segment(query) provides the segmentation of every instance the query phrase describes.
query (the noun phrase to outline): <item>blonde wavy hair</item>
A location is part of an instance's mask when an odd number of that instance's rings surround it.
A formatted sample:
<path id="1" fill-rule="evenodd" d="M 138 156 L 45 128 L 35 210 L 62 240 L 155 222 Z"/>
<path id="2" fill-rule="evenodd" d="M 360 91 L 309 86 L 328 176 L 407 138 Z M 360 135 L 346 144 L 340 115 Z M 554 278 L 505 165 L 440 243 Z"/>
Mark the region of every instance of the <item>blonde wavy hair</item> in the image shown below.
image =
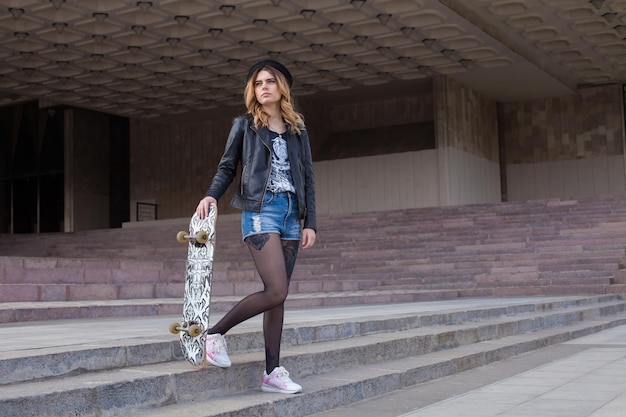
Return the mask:
<path id="1" fill-rule="evenodd" d="M 281 113 L 283 118 L 288 125 L 291 133 L 300 133 L 300 127 L 304 127 L 304 119 L 302 115 L 295 110 L 292 102 L 291 91 L 286 78 L 277 70 L 270 66 L 265 66 L 254 72 L 246 83 L 244 94 L 245 105 L 248 110 L 248 114 L 252 115 L 255 127 L 269 127 L 269 116 L 263 109 L 261 105 L 256 98 L 254 85 L 257 76 L 260 71 L 264 70 L 269 72 L 273 75 L 277 82 L 278 89 L 281 94 L 280 107 Z"/>

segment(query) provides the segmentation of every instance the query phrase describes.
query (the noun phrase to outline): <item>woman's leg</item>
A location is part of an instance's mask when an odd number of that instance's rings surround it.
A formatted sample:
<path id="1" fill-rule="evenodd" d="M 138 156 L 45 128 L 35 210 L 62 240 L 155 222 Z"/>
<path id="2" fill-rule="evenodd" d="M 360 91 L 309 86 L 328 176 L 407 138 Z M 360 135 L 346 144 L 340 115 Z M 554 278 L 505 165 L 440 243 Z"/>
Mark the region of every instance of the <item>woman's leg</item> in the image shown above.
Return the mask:
<path id="1" fill-rule="evenodd" d="M 280 348 L 284 316 L 284 301 L 279 305 L 264 312 L 263 327 L 264 331 L 266 358 L 266 373 L 269 375 L 274 369 L 280 365 Z M 299 247 L 299 241 L 289 240 L 284 240 L 282 243 L 282 249 L 286 271 L 287 286 L 288 286 L 294 269 Z"/>
<path id="2" fill-rule="evenodd" d="M 264 290 L 254 293 L 246 297 L 237 304 L 217 323 L 209 330 L 209 334 L 219 333 L 223 335 L 236 325 L 263 312 L 282 305 L 288 294 L 288 277 L 282 243 L 279 235 L 274 233 L 265 233 L 251 236 L 245 239 L 253 258 L 258 272 L 264 285 Z"/>

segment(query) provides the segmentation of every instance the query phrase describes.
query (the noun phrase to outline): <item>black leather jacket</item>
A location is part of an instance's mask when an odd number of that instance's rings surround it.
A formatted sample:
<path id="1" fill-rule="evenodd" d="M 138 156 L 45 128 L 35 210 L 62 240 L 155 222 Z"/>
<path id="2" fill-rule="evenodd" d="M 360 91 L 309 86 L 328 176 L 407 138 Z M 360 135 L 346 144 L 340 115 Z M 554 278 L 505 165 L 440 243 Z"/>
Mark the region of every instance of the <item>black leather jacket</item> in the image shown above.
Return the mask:
<path id="1" fill-rule="evenodd" d="M 231 202 L 231 206 L 245 210 L 259 212 L 264 198 L 271 170 L 271 142 L 269 130 L 264 127 L 259 129 L 255 129 L 251 116 L 245 115 L 235 118 L 226 145 L 224 153 L 220 161 L 215 175 L 206 195 L 214 197 L 218 201 L 236 176 L 239 163 L 242 162 L 242 169 L 241 182 Z M 303 228 L 316 229 L 315 188 L 312 159 L 308 134 L 305 128 L 301 127 L 301 134 L 288 133 L 282 136 L 287 140 L 288 155 L 291 167 L 291 172 L 298 202 L 300 219 L 304 220 Z"/>

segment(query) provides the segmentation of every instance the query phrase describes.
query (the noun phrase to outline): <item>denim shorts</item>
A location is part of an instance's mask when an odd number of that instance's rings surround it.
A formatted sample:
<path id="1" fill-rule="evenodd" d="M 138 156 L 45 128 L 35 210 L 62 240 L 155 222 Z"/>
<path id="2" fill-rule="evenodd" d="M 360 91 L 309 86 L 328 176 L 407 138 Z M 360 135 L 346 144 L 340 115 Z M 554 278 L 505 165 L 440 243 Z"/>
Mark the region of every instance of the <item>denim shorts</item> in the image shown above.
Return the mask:
<path id="1" fill-rule="evenodd" d="M 248 237 L 252 235 L 267 233 L 275 233 L 279 234 L 282 240 L 301 240 L 302 233 L 297 198 L 294 194 L 289 192 L 275 193 L 267 191 L 262 205 L 261 212 L 243 211 L 241 221 L 242 235 L 244 240 Z"/>

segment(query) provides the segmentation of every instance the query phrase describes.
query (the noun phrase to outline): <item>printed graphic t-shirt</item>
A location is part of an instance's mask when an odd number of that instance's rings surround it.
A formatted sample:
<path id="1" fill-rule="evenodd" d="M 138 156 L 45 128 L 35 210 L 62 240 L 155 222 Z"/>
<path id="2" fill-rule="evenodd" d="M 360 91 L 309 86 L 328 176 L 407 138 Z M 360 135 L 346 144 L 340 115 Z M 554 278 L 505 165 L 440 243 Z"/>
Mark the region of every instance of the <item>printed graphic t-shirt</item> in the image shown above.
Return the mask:
<path id="1" fill-rule="evenodd" d="M 295 189 L 291 175 L 290 162 L 288 158 L 287 143 L 281 134 L 271 131 L 270 132 L 273 136 L 272 143 L 273 150 L 272 155 L 272 166 L 269 183 L 268 184 L 268 190 L 275 193 L 286 192 L 295 192 Z"/>

